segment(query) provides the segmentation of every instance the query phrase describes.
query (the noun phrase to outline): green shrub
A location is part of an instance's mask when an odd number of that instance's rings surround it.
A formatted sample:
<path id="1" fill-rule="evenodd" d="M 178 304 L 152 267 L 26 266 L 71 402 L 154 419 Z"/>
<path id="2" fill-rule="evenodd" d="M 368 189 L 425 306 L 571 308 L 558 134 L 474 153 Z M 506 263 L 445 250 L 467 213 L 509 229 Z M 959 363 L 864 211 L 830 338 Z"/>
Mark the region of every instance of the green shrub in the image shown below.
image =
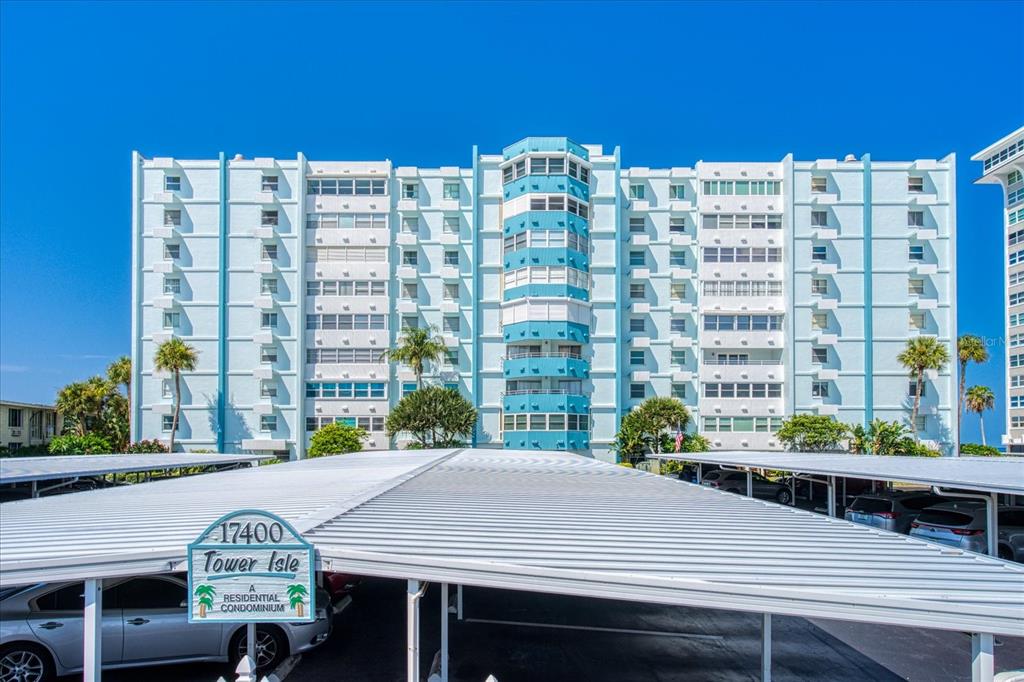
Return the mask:
<path id="1" fill-rule="evenodd" d="M 993 446 L 983 445 L 971 443 L 961 444 L 959 451 L 961 455 L 976 456 L 1000 456 L 1001 453 Z"/>
<path id="2" fill-rule="evenodd" d="M 672 475 L 677 473 L 682 470 L 684 466 L 684 462 L 677 460 L 662 460 L 660 464 L 660 473 L 663 475 Z"/>
<path id="3" fill-rule="evenodd" d="M 311 443 L 307 455 L 311 458 L 362 451 L 362 442 L 368 438 L 366 431 L 358 427 L 347 424 L 334 422 L 326 425 L 315 432 L 311 439 Z"/>
<path id="4" fill-rule="evenodd" d="M 134 443 L 130 443 L 125 449 L 125 453 L 136 454 L 168 453 L 168 449 L 164 444 L 154 438 L 153 440 L 142 440 Z"/>
<path id="5" fill-rule="evenodd" d="M 618 466 L 619 466 L 630 469 L 635 469 L 634 465 L 630 462 L 618 462 Z"/>
<path id="6" fill-rule="evenodd" d="M 110 443 L 107 439 L 95 434 L 77 435 L 69 434 L 55 437 L 51 441 L 49 447 L 50 454 L 59 455 L 104 454 L 109 454 L 113 450 Z"/>
<path id="7" fill-rule="evenodd" d="M 848 436 L 848 427 L 827 415 L 799 414 L 785 419 L 776 435 L 777 439 L 786 446 L 788 450 L 802 452 L 821 452 L 837 450 L 840 446 L 840 442 Z"/>

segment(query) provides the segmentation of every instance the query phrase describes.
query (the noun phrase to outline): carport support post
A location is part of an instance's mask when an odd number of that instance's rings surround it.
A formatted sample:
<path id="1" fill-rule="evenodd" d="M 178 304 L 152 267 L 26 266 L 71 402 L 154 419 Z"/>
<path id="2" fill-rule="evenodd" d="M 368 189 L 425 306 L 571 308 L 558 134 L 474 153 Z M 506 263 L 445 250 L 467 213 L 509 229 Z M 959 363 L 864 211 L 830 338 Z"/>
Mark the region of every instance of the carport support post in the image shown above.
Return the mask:
<path id="1" fill-rule="evenodd" d="M 441 631 L 440 672 L 441 682 L 448 682 L 449 646 L 449 613 L 448 609 L 449 587 L 447 583 L 441 583 Z"/>
<path id="2" fill-rule="evenodd" d="M 102 579 L 86 579 L 84 583 L 83 662 L 83 682 L 99 682 L 102 677 Z"/>
<path id="3" fill-rule="evenodd" d="M 761 676 L 762 682 L 771 682 L 772 636 L 772 625 L 770 613 L 763 613 L 762 639 L 761 662 Z"/>
<path id="4" fill-rule="evenodd" d="M 463 618 L 463 587 L 460 583 L 457 587 L 456 609 L 457 613 L 457 619 L 462 622 Z"/>
<path id="5" fill-rule="evenodd" d="M 986 508 L 987 552 L 989 556 L 998 557 L 998 493 L 991 493 L 988 500 L 986 500 Z"/>
<path id="6" fill-rule="evenodd" d="M 993 642 L 993 635 L 985 633 L 972 633 L 972 682 L 992 682 L 994 675 Z"/>
<path id="7" fill-rule="evenodd" d="M 421 582 L 410 578 L 407 583 L 407 682 L 420 682 L 419 667 L 419 650 L 420 646 L 419 631 L 419 599 L 421 595 Z"/>
<path id="8" fill-rule="evenodd" d="M 828 480 L 827 493 L 828 515 L 832 517 L 836 516 L 835 509 L 836 496 L 835 483 L 835 476 L 830 476 Z"/>
<path id="9" fill-rule="evenodd" d="M 753 492 L 752 471 L 749 467 L 746 472 L 747 496 L 752 498 Z"/>

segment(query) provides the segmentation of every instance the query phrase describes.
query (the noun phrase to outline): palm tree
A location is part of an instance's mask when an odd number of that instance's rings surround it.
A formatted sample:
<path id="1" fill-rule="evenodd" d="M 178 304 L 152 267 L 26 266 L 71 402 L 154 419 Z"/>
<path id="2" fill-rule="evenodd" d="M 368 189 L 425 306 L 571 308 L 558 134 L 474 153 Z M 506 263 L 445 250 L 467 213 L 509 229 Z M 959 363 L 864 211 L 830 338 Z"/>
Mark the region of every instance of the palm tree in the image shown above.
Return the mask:
<path id="1" fill-rule="evenodd" d="M 174 338 L 164 342 L 158 347 L 154 357 L 155 370 L 172 372 L 174 376 L 175 390 L 175 404 L 172 425 L 170 435 L 169 451 L 173 453 L 176 430 L 178 425 L 181 405 L 180 376 L 182 371 L 195 371 L 198 359 L 198 351 L 180 339 Z"/>
<path id="2" fill-rule="evenodd" d="M 973 386 L 966 391 L 966 405 L 967 409 L 978 414 L 981 433 L 981 442 L 984 447 L 986 443 L 983 420 L 983 411 L 994 408 L 994 394 L 991 389 L 986 386 Z"/>
<path id="3" fill-rule="evenodd" d="M 938 371 L 944 368 L 949 360 L 949 354 L 946 346 L 938 342 L 937 338 L 930 336 L 918 336 L 907 341 L 904 350 L 897 356 L 897 360 L 909 371 L 910 375 L 915 381 L 915 392 L 911 420 L 911 427 L 914 433 L 915 441 L 919 441 L 919 435 L 917 427 L 917 422 L 925 370 L 932 370 Z"/>
<path id="4" fill-rule="evenodd" d="M 109 365 L 107 369 L 107 376 L 109 381 L 117 386 L 124 386 L 128 405 L 128 426 L 130 435 L 131 417 L 131 377 L 132 373 L 131 360 L 130 356 L 121 356 Z"/>
<path id="5" fill-rule="evenodd" d="M 416 377 L 417 388 L 422 388 L 422 377 L 426 362 L 439 362 L 447 353 L 447 348 L 440 337 L 434 336 L 437 331 L 436 325 L 422 328 L 415 327 L 405 330 L 399 340 L 399 345 L 382 353 L 379 360 L 385 359 L 406 364 L 412 369 Z"/>
<path id="6" fill-rule="evenodd" d="M 102 377 L 94 376 L 83 382 L 75 382 L 67 385 L 59 391 L 56 401 L 56 406 L 68 422 L 72 423 L 77 434 L 81 436 L 88 433 L 96 426 L 111 395 L 115 390 L 113 384 Z"/>
<path id="7" fill-rule="evenodd" d="M 959 337 L 957 345 L 960 372 L 959 381 L 959 407 L 961 418 L 966 413 L 965 392 L 967 367 L 970 362 L 981 363 L 988 362 L 989 354 L 983 340 L 976 335 L 966 334 Z M 959 445 L 961 428 L 960 420 L 958 420 L 958 435 L 957 442 Z"/>

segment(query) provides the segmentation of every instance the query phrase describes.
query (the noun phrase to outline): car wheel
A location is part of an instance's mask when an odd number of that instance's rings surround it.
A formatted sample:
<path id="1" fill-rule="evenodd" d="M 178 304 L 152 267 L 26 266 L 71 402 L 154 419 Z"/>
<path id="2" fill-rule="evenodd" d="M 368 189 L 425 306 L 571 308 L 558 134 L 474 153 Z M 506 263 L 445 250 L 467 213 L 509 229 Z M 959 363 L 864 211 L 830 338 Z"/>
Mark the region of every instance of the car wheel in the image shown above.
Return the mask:
<path id="1" fill-rule="evenodd" d="M 792 495 L 790 489 L 781 489 L 776 495 L 776 499 L 779 504 L 788 505 L 792 504 Z"/>
<path id="2" fill-rule="evenodd" d="M 274 670 L 289 654 L 288 642 L 278 629 L 261 626 L 257 626 L 256 631 L 255 662 L 257 670 L 263 671 Z M 232 664 L 236 665 L 247 654 L 247 645 L 246 628 L 242 628 L 233 638 L 232 651 Z"/>
<path id="3" fill-rule="evenodd" d="M 16 643 L 0 647 L 0 682 L 49 682 L 55 678 L 55 670 L 53 662 L 49 654 L 43 648 L 27 643 Z"/>
<path id="4" fill-rule="evenodd" d="M 1013 554 L 1009 547 L 1003 546 L 998 546 L 998 558 L 1009 561 L 1013 561 Z M 0 677 L 0 681 L 4 678 Z"/>

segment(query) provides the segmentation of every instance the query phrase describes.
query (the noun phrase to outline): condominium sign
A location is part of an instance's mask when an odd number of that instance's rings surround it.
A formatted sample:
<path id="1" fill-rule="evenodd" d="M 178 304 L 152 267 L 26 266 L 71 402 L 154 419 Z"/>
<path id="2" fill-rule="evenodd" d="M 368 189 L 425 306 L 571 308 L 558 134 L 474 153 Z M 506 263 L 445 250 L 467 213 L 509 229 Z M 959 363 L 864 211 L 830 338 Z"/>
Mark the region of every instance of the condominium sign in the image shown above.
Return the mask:
<path id="1" fill-rule="evenodd" d="M 189 622 L 311 622 L 315 619 L 314 550 L 286 521 L 265 511 L 241 510 L 229 514 L 212 523 L 188 548 L 188 577 L 190 600 Z"/>

